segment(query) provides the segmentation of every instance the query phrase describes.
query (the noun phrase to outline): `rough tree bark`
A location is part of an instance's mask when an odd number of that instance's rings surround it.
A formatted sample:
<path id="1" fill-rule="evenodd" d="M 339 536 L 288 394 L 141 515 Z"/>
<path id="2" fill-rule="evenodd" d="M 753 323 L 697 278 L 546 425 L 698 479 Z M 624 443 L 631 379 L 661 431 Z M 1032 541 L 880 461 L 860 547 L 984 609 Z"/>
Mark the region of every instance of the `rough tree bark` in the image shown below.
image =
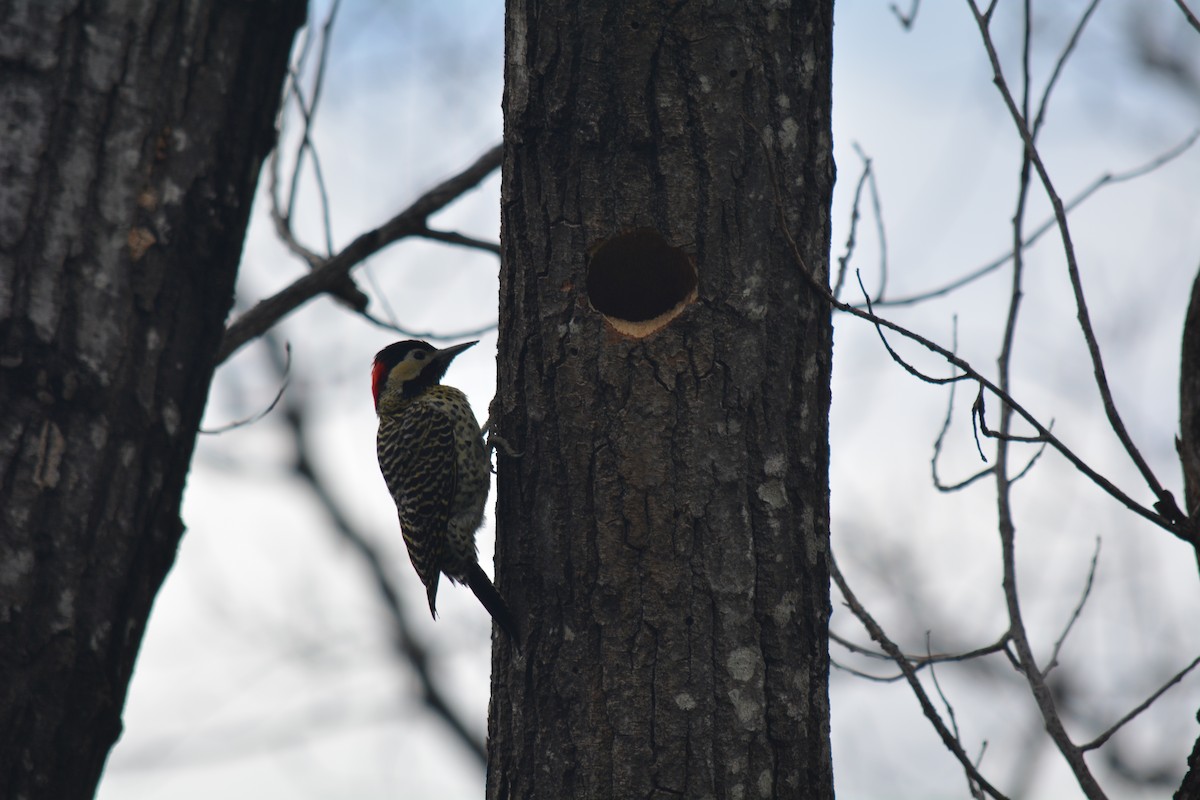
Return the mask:
<path id="1" fill-rule="evenodd" d="M 273 122 L 293 36 L 305 17 L 304 0 L 163 0 L 87 5 L 73 0 L 0 1 L 0 416 L 0 797 L 63 800 L 92 797 L 107 754 L 119 734 L 126 689 L 153 598 L 174 558 L 182 527 L 177 511 L 231 296 L 260 162 L 274 141 Z"/>
<path id="2" fill-rule="evenodd" d="M 1176 442 L 1182 468 L 1187 513 L 1194 531 L 1200 517 L 1200 275 L 1194 282 L 1190 301 L 1185 320 L 1182 339 L 1180 383 L 1180 436 Z M 1200 739 L 1197 739 L 1187 763 L 1188 770 L 1175 796 L 1175 800 L 1200 800 Z M 1197 550 L 1197 562 L 1200 567 L 1200 550 Z"/>
<path id="3" fill-rule="evenodd" d="M 507 11 L 499 358 L 498 429 L 520 456 L 500 458 L 499 481 L 499 581 L 527 628 L 523 654 L 500 642 L 494 656 L 489 798 L 642 797 L 832 797 L 827 694 L 829 309 L 803 276 L 780 224 L 772 178 L 781 186 L 788 226 L 816 280 L 826 281 L 833 168 L 830 129 L 832 2 L 668 3 L 646 0 L 596 4 L 510 0 Z"/>

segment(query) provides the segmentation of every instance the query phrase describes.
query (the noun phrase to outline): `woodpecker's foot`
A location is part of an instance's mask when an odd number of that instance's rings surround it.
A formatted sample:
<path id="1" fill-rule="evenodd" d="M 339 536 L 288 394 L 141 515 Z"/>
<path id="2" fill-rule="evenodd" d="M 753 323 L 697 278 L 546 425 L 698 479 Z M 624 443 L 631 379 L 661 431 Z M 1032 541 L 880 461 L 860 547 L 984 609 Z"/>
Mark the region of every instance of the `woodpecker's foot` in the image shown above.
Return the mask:
<path id="1" fill-rule="evenodd" d="M 490 416 L 486 423 L 482 426 L 481 433 L 485 441 L 485 448 L 490 461 L 492 453 L 498 450 L 508 457 L 518 458 L 522 456 L 523 452 L 517 450 L 500 435 L 492 429 L 493 423 Z"/>
<path id="2" fill-rule="evenodd" d="M 515 450 L 503 437 L 495 433 L 489 433 L 487 440 L 487 447 L 492 451 L 499 450 L 505 455 L 510 457 L 517 458 L 523 456 L 523 452 Z"/>

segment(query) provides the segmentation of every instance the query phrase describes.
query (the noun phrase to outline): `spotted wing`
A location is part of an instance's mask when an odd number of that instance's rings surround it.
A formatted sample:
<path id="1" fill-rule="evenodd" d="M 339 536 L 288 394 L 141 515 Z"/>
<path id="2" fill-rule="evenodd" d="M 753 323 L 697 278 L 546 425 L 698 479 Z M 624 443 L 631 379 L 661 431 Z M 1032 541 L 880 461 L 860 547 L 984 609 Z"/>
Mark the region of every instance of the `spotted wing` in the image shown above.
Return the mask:
<path id="1" fill-rule="evenodd" d="M 381 416 L 377 443 L 380 466 L 397 508 L 403 535 L 413 565 L 428 590 L 431 611 L 434 611 L 437 583 L 444 555 L 451 504 L 457 488 L 457 467 L 453 424 L 449 417 L 432 406 L 415 404 L 399 415 Z"/>

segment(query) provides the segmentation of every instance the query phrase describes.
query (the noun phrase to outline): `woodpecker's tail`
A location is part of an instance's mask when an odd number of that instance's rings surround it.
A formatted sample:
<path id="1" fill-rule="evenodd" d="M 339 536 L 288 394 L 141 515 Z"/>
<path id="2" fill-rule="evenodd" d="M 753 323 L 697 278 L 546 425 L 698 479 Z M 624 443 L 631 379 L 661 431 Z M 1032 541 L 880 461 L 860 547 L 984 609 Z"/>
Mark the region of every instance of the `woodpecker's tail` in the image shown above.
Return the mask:
<path id="1" fill-rule="evenodd" d="M 506 634 L 516 648 L 520 650 L 521 640 L 515 618 L 500 594 L 486 574 L 478 564 L 472 564 L 468 569 L 466 576 L 466 582 L 494 620 Z"/>
<path id="2" fill-rule="evenodd" d="M 428 602 L 432 616 L 435 620 L 437 619 L 436 600 L 440 575 L 440 571 L 435 569 L 426 585 Z"/>

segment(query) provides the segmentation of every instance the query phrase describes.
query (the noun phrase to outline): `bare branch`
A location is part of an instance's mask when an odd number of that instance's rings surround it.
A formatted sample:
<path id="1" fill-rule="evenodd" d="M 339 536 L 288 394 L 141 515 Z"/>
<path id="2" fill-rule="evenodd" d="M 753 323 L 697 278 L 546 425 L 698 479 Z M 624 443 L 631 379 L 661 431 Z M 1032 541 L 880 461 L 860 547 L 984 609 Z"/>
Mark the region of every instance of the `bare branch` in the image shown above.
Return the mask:
<path id="1" fill-rule="evenodd" d="M 271 152 L 268 175 L 269 191 L 273 201 L 270 214 L 277 236 L 287 248 L 291 252 L 306 262 L 311 269 L 315 269 L 322 263 L 323 259 L 319 254 L 311 250 L 298 240 L 292 229 L 289 214 L 282 208 L 277 192 L 280 178 L 279 173 L 280 152 L 278 147 Z"/>
<path id="2" fill-rule="evenodd" d="M 328 291 L 362 261 L 387 246 L 405 237 L 425 234 L 429 217 L 477 185 L 500 165 L 503 145 L 496 145 L 466 169 L 435 187 L 380 227 L 362 234 L 342 250 L 313 271 L 299 278 L 280 292 L 260 302 L 228 326 L 216 359 L 218 365 L 247 342 L 263 334 L 282 318 L 318 295 Z"/>
<path id="3" fill-rule="evenodd" d="M 284 100 L 294 99 L 303 120 L 301 138 L 294 160 L 288 200 L 285 207 L 279 196 L 281 151 L 279 143 L 271 152 L 268 167 L 268 182 L 271 205 L 269 214 L 278 237 L 291 252 L 306 262 L 310 269 L 316 269 L 332 251 L 332 230 L 330 204 L 318 153 L 312 143 L 311 132 L 327 66 L 332 27 L 340 5 L 340 0 L 335 0 L 322 27 L 315 83 L 311 100 L 306 100 L 302 89 L 304 71 L 314 40 L 311 25 L 305 28 L 304 39 L 298 55 L 289 69 Z M 300 242 L 292 227 L 292 220 L 306 153 L 311 157 L 323 220 L 326 243 L 326 256 L 321 256 Z M 362 310 L 369 304 L 369 298 L 348 275 L 327 291 L 353 309 Z M 279 124 L 281 142 L 288 115 L 281 114 Z"/>
<path id="4" fill-rule="evenodd" d="M 455 232 L 440 231 L 428 228 L 417 234 L 423 238 L 434 240 L 480 250 L 499 256 L 501 251 L 499 243 L 478 239 Z"/>
<path id="5" fill-rule="evenodd" d="M 1123 726 L 1146 710 L 1160 697 L 1173 686 L 1177 684 L 1190 672 L 1200 664 L 1200 657 L 1197 657 L 1140 704 L 1124 716 L 1117 722 L 1094 740 L 1080 746 L 1080 750 L 1087 751 L 1096 749 L 1102 746 Z"/>
<path id="6" fill-rule="evenodd" d="M 1066 258 L 1068 274 L 1076 301 L 1077 318 L 1088 349 L 1098 390 L 1111 427 L 1157 499 L 1156 508 L 1176 529 L 1187 520 L 1166 492 L 1132 440 L 1117 410 L 1108 382 L 1099 345 L 1095 336 L 1083 290 L 1079 268 L 1063 202 L 1057 192 L 1039 153 L 1025 118 L 1017 107 L 1003 74 L 998 55 L 984 16 L 980 12 L 975 0 L 967 0 L 974 15 L 993 69 L 995 83 L 1024 142 L 1027 154 L 1053 207 Z"/>
<path id="7" fill-rule="evenodd" d="M 290 383 L 291 363 L 291 347 L 290 343 L 285 342 L 283 346 L 284 350 L 284 355 L 280 370 L 282 375 L 280 387 L 272 400 L 265 409 L 249 417 L 229 423 L 214 429 L 199 428 L 199 433 L 213 435 L 221 434 L 256 423 L 267 416 L 279 403 Z"/>
<path id="8" fill-rule="evenodd" d="M 877 182 L 871 160 L 862 150 L 858 144 L 854 142 L 853 147 L 864 163 L 864 171 L 870 191 L 872 206 L 872 212 L 875 220 L 880 262 L 879 266 L 880 272 L 879 285 L 875 296 L 876 300 L 884 296 L 886 288 L 888 273 L 887 242 L 880 197 Z"/>
<path id="9" fill-rule="evenodd" d="M 904 679 L 903 673 L 899 673 L 889 676 L 878 676 L 847 666 L 831 656 L 830 663 L 832 667 L 855 677 L 872 682 L 879 683 L 894 683 Z"/>
<path id="10" fill-rule="evenodd" d="M 980 435 L 1006 442 L 1029 443 L 1037 443 L 1041 445 L 1022 469 L 1015 475 L 1007 479 L 1009 484 L 1014 483 L 1027 475 L 1045 452 L 1049 440 L 1042 436 L 1023 437 L 991 430 L 987 428 L 985 417 L 984 387 L 980 385 L 976 400 L 971 409 L 972 429 L 977 450 L 982 460 L 987 461 L 980 442 Z M 964 488 L 984 476 L 996 473 L 993 467 L 981 471 L 960 483 L 947 487 L 937 487 L 945 492 L 954 491 Z M 1054 420 L 1047 425 L 1047 430 L 1052 430 Z M 949 424 L 949 410 L 945 426 Z"/>
<path id="11" fill-rule="evenodd" d="M 1010 433 L 1005 430 L 1008 426 L 1003 424 L 1000 430 L 991 429 L 987 426 L 985 396 L 981 385 L 980 390 L 972 409 L 973 417 L 978 420 L 979 430 L 985 437 L 1004 442 L 1027 443 L 1040 443 L 1044 444 L 1048 441 L 1045 436 L 1040 434 L 1026 436 Z M 1048 431 L 1050 426 L 1046 425 Z"/>
<path id="12" fill-rule="evenodd" d="M 848 267 L 856 248 L 858 222 L 861 216 L 860 209 L 861 196 L 871 169 L 871 163 L 868 159 L 864 159 L 863 168 L 856 186 L 852 203 L 848 234 L 844 252 L 838 260 L 838 269 L 832 292 L 835 297 L 840 297 Z"/>
<path id="13" fill-rule="evenodd" d="M 943 691 L 937 678 L 936 670 L 932 664 L 929 671 L 935 689 L 946 711 L 950 721 L 950 728 L 957 743 L 962 747 L 962 741 L 956 715 L 953 707 Z M 966 772 L 966 778 L 970 795 L 978 800 L 982 800 L 984 793 L 973 778 L 970 772 Z M 929 635 L 927 631 L 926 636 L 927 651 L 929 647 Z M 973 764 L 978 770 L 980 760 L 976 760 Z M 981 750 L 980 759 L 983 755 Z"/>
<path id="14" fill-rule="evenodd" d="M 789 245 L 797 265 L 812 287 L 836 309 L 897 333 L 945 359 L 950 364 L 956 366 L 972 379 L 1000 399 L 1031 426 L 1038 433 L 1038 438 L 1029 437 L 1029 441 L 1044 441 L 1062 455 L 1082 474 L 1128 509 L 1186 542 L 1192 543 L 1191 534 L 1184 526 L 1161 514 L 1138 503 L 1084 461 L 1014 398 L 977 370 L 968 362 L 936 343 L 890 320 L 840 301 L 833 297 L 829 289 L 813 276 L 788 229 L 781 226 L 781 231 Z M 777 193 L 776 202 L 782 224 L 786 222 L 781 199 Z"/>
<path id="15" fill-rule="evenodd" d="M 1013 408 L 1001 403 L 995 472 L 999 535 L 1003 573 L 1002 584 L 1019 673 L 1024 676 L 1047 731 L 1086 796 L 1092 800 L 1101 800 L 1105 795 L 1078 748 L 1067 733 L 1052 692 L 1037 664 L 1023 619 L 1017 585 L 1016 556 L 1016 533 L 1011 504 L 1011 484 L 1008 467 L 1009 444 L 1012 439 Z M 998 363 L 998 380 L 1002 390 L 1009 390 L 1010 368 L 1022 295 L 1024 264 L 1021 248 L 1024 220 L 1031 182 L 1032 164 L 1036 154 L 1032 133 L 1024 139 L 1016 208 L 1012 221 L 1014 262 L 1008 311 Z M 1026 0 L 1024 7 L 1022 78 L 1022 110 L 1018 112 L 997 59 L 994 63 L 994 83 L 1003 86 L 1012 112 L 1026 120 L 1029 115 L 1031 76 L 1030 65 L 1031 3 Z M 975 406 L 980 427 L 987 434 L 983 394 L 981 391 Z M 984 39 L 989 39 L 990 33 L 973 0 L 968 0 Z"/>
<path id="16" fill-rule="evenodd" d="M 918 655 L 902 654 L 911 665 L 916 672 L 928 666 L 941 663 L 962 663 L 1004 651 L 1008 641 L 1007 634 L 992 644 L 962 653 L 950 653 Z M 830 630 L 829 638 L 852 653 L 874 659 L 891 661 L 892 657 L 887 654 L 855 643 Z M 892 676 L 876 676 L 839 665 L 844 670 L 873 681 L 882 682 L 894 682 L 904 678 L 903 672 Z"/>
<path id="17" fill-rule="evenodd" d="M 952 374 L 947 377 L 934 377 L 923 373 L 903 359 L 892 347 L 885 336 L 881 322 L 876 318 L 876 330 L 885 348 L 894 361 L 910 374 L 922 381 L 937 385 L 952 384 L 962 380 L 968 380 L 971 376 L 965 373 L 959 374 Z M 856 271 L 859 286 L 865 298 L 867 313 L 873 317 L 872 302 L 862 283 L 861 274 Z"/>
<path id="18" fill-rule="evenodd" d="M 850 610 L 857 617 L 873 640 L 881 647 L 903 672 L 905 679 L 916 696 L 924 714 L 931 722 L 946 747 L 956 758 L 970 777 L 977 782 L 981 789 L 997 800 L 1007 800 L 1003 794 L 984 778 L 941 718 L 917 676 L 913 666 L 895 644 L 888 637 L 851 591 L 837 566 L 835 558 L 830 554 L 828 559 L 831 576 L 839 588 Z"/>
<path id="19" fill-rule="evenodd" d="M 1002 402 L 996 454 L 996 490 L 1003 576 L 1002 585 L 1019 672 L 1024 676 L 1047 731 L 1086 796 L 1092 800 L 1102 800 L 1105 795 L 1078 747 L 1070 738 L 1044 673 L 1038 667 L 1023 620 L 1017 583 L 1016 558 L 1016 530 L 1012 512 L 1008 460 L 1013 414 L 1012 407 Z M 1002 390 L 1009 390 L 1010 368 L 1021 301 L 1024 267 L 1021 245 L 1024 219 L 1031 183 L 1031 173 L 1038 161 L 1034 130 L 1024 134 L 1017 206 L 1013 218 L 1013 270 L 1008 312 L 998 364 L 998 380 Z M 992 45 L 987 22 L 980 13 L 974 0 L 968 0 L 992 60 L 995 83 L 1004 95 L 1011 115 L 1023 121 L 1029 119 L 1031 76 L 1030 65 L 1031 3 L 1026 0 L 1024 7 L 1021 111 L 1017 108 Z M 987 435 L 983 395 L 981 391 L 975 406 L 980 426 Z M 1066 247 L 1070 248 L 1069 232 L 1065 227 L 1065 215 L 1058 213 L 1061 201 L 1055 211 Z M 1055 76 L 1061 71 L 1064 55 L 1056 66 Z M 1047 93 L 1054 84 L 1053 77 L 1047 87 Z"/>
<path id="20" fill-rule="evenodd" d="M 1184 523 L 1142 505 L 1134 500 L 1077 455 L 1006 391 L 987 378 L 969 363 L 935 342 L 883 317 L 841 301 L 834 297 L 828 285 L 816 278 L 811 271 L 787 225 L 786 208 L 766 143 L 760 132 L 756 131 L 767 156 L 767 168 L 771 175 L 776 210 L 780 225 L 780 231 L 788 245 L 798 269 L 812 287 L 835 309 L 870 322 L 880 328 L 887 328 L 937 354 L 999 398 L 1033 428 L 1039 437 L 1061 454 L 1082 474 L 1128 509 L 1191 545 L 1193 535 Z"/>
<path id="21" fill-rule="evenodd" d="M 977 396 L 972 406 L 971 411 L 972 431 L 977 450 L 982 460 L 986 463 L 987 459 L 980 440 L 981 428 L 983 428 L 983 434 L 986 438 L 987 433 L 984 418 L 984 411 L 985 403 L 984 388 L 981 383 L 978 388 Z"/>
<path id="22" fill-rule="evenodd" d="M 931 478 L 934 486 L 939 492 L 948 493 L 964 489 L 992 472 L 993 468 L 988 467 L 955 484 L 944 484 L 939 474 L 938 467 L 946 436 L 949 430 L 953 417 L 954 400 L 957 382 L 951 382 L 946 414 L 938 434 L 935 440 L 931 460 Z M 986 460 L 979 443 L 977 430 L 975 440 L 981 459 Z M 957 352 L 957 332 L 955 332 L 955 339 L 952 352 Z M 974 430 L 975 415 L 973 411 L 972 420 Z"/>
<path id="23" fill-rule="evenodd" d="M 294 161 L 288 202 L 283 215 L 287 220 L 290 234 L 290 219 L 295 207 L 304 156 L 308 154 L 312 163 L 322 209 L 327 256 L 331 256 L 333 252 L 330 204 L 319 157 L 312 143 L 311 134 L 317 108 L 320 102 L 328 59 L 332 30 L 342 0 L 334 0 L 327 16 L 322 26 L 318 59 L 311 98 L 307 102 L 299 88 L 300 77 L 297 73 L 292 83 L 292 89 L 302 116 L 304 124 Z"/>
<path id="24" fill-rule="evenodd" d="M 951 382 L 946 413 L 941 427 L 935 440 L 931 460 L 931 478 L 935 488 L 940 492 L 949 493 L 965 489 L 979 480 L 993 473 L 994 467 L 987 467 L 954 484 L 944 484 L 939 474 L 938 467 L 946 436 L 952 423 L 957 382 Z M 980 386 L 980 395 L 972 409 L 972 428 L 978 453 L 983 461 L 987 461 L 979 440 L 979 430 L 976 424 L 977 415 L 976 408 L 982 406 L 982 386 Z M 957 316 L 953 317 L 951 352 L 957 353 Z M 1022 471 L 1021 476 L 1029 471 L 1045 449 L 1045 442 Z"/>
<path id="25" fill-rule="evenodd" d="M 303 121 L 301 136 L 292 165 L 288 200 L 285 207 L 279 195 L 281 153 L 279 144 L 272 152 L 269 164 L 268 178 L 271 201 L 270 215 L 278 237 L 291 252 L 305 261 L 310 269 L 317 269 L 333 252 L 331 206 L 319 155 L 312 141 L 312 131 L 323 87 L 332 37 L 332 29 L 342 0 L 334 0 L 321 29 L 318 57 L 311 98 L 306 100 L 303 89 L 303 75 L 314 37 L 310 26 L 306 28 L 303 46 L 289 72 L 285 97 L 295 100 Z M 295 234 L 292 224 L 306 153 L 311 159 L 325 238 L 325 256 L 320 255 L 303 244 Z M 360 311 L 368 307 L 370 299 L 347 274 L 327 291 L 351 308 Z M 280 141 L 288 117 L 284 114 L 280 118 Z"/>
<path id="26" fill-rule="evenodd" d="M 1095 549 L 1090 564 L 1084 588 L 1081 597 L 1061 634 L 1055 643 L 1049 661 L 1041 673 L 1044 679 L 1058 664 L 1058 658 L 1065 641 L 1073 627 L 1079 618 L 1093 587 L 1101 546 L 1101 539 L 1097 536 Z"/>
<path id="27" fill-rule="evenodd" d="M 1176 4 L 1184 15 L 1189 24 L 1198 32 L 1200 32 L 1200 22 L 1183 0 L 1175 0 Z"/>
<path id="28" fill-rule="evenodd" d="M 1031 458 L 1021 470 L 1010 478 L 1008 482 L 1012 484 L 1023 478 L 1029 473 L 1045 452 L 1048 444 L 1046 440 L 1043 439 Z M 1052 429 L 1054 420 L 1051 420 L 1048 427 Z"/>
<path id="29" fill-rule="evenodd" d="M 1055 63 L 1052 73 L 1042 94 L 1038 110 L 1031 129 L 1032 138 L 1035 140 L 1043 125 L 1051 94 L 1071 54 L 1074 50 L 1087 24 L 1098 5 L 1099 0 L 1091 0 L 1090 4 L 1081 15 L 1071 35 Z M 1025 83 L 1027 88 L 1029 84 L 1028 78 Z M 1026 111 L 1025 118 L 1029 117 Z"/>
<path id="30" fill-rule="evenodd" d="M 982 479 L 992 474 L 994 469 L 993 467 L 987 467 L 954 484 L 941 484 L 936 475 L 934 475 L 935 488 L 942 493 L 951 493 L 965 489 Z"/>
<path id="31" fill-rule="evenodd" d="M 431 239 L 435 241 L 442 241 L 451 245 L 457 245 L 463 247 L 468 247 L 496 255 L 500 255 L 500 242 L 477 239 L 473 236 L 466 236 L 451 230 L 435 230 L 431 228 L 427 228 L 419 234 L 426 239 Z"/>
<path id="32" fill-rule="evenodd" d="M 1102 174 L 1065 204 L 1065 211 L 1069 214 L 1105 187 L 1137 179 L 1158 169 L 1187 152 L 1200 138 L 1200 129 L 1196 129 L 1179 144 L 1175 145 L 1143 164 L 1123 172 Z M 878 307 L 908 306 L 947 295 L 976 281 L 994 272 L 1014 259 L 1014 250 L 1010 250 L 961 277 L 938 288 L 899 298 L 878 300 L 873 304 Z M 1056 219 L 1052 214 L 1021 241 L 1019 250 L 1023 251 L 1035 244 L 1045 233 L 1056 228 Z"/>

